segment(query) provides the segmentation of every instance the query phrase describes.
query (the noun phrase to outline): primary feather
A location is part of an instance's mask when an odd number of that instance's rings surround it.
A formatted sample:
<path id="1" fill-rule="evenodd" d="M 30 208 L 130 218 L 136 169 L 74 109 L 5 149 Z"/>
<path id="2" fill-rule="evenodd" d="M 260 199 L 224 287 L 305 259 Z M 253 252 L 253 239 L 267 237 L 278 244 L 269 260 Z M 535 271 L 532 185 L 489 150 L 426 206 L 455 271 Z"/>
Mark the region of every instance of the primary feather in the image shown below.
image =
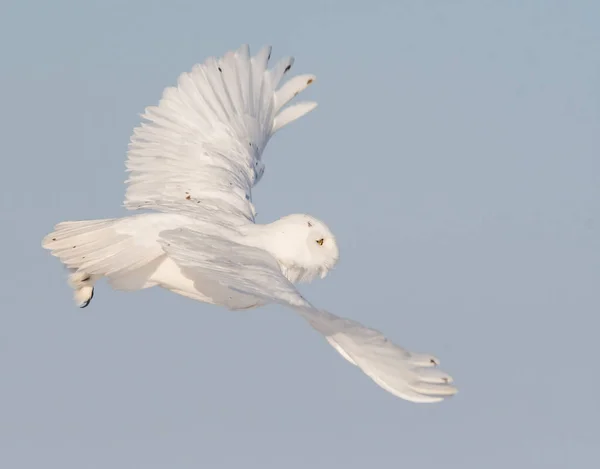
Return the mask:
<path id="1" fill-rule="evenodd" d="M 179 77 L 178 85 L 165 90 L 158 106 L 147 108 L 143 116 L 148 122 L 135 129 L 131 141 L 126 165 L 130 173 L 124 206 L 129 209 L 150 208 L 163 211 L 176 211 L 179 204 L 199 203 L 220 207 L 254 221 L 255 210 L 252 204 L 251 189 L 261 178 L 264 171 L 262 154 L 269 140 L 275 132 L 313 109 L 317 103 L 298 104 L 282 110 L 287 103 L 316 79 L 313 75 L 303 75 L 290 80 L 278 90 L 278 84 L 291 65 L 291 60 L 285 59 L 272 70 L 267 70 L 264 57 L 270 55 L 270 48 L 263 48 L 254 61 L 250 58 L 248 49 L 245 45 L 236 52 L 229 52 L 221 59 L 211 58 Z"/>
<path id="2" fill-rule="evenodd" d="M 315 307 L 302 297 L 293 284 L 325 276 L 338 262 L 339 252 L 335 238 L 325 224 L 305 214 L 290 215 L 268 224 L 256 224 L 251 190 L 264 174 L 262 154 L 270 138 L 279 130 L 313 109 L 317 103 L 288 103 L 316 79 L 313 75 L 298 75 L 279 85 L 293 64 L 293 58 L 285 58 L 269 69 L 270 47 L 264 47 L 252 58 L 246 45 L 219 58 L 210 58 L 179 76 L 177 86 L 166 88 L 158 106 L 148 107 L 143 115 L 145 121 L 134 130 L 127 156 L 128 182 L 124 204 L 129 210 L 150 209 L 156 211 L 117 219 L 68 222 L 59 223 L 41 242 L 71 270 L 69 280 L 77 304 L 83 308 L 91 302 L 96 281 L 104 276 L 115 289 L 134 290 L 159 286 L 193 299 L 234 309 L 246 309 L 270 303 L 282 304 L 293 308 L 347 360 L 392 394 L 413 402 L 437 402 L 455 393 L 451 377 L 434 367 L 440 362 L 432 356 L 412 353 L 394 344 L 377 331 Z"/>

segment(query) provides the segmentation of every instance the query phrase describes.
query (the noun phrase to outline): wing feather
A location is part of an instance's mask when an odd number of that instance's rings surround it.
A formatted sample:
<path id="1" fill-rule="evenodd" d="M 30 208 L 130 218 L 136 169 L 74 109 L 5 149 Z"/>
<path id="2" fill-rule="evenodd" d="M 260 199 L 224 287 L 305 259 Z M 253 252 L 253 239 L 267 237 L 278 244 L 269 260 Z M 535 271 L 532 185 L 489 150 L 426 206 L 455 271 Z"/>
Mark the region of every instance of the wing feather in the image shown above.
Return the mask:
<path id="1" fill-rule="evenodd" d="M 282 109 L 295 96 L 307 87 L 315 78 L 311 75 L 302 75 L 277 88 L 293 63 L 293 58 L 284 58 L 271 70 L 267 69 L 271 48 L 266 46 L 251 58 L 248 46 L 244 45 L 236 51 L 230 51 L 220 58 L 211 57 L 178 77 L 177 86 L 165 88 L 157 106 L 148 106 L 142 116 L 144 120 L 133 132 L 129 146 L 126 166 L 130 174 L 124 204 L 130 210 L 146 208 L 162 211 L 187 211 L 196 204 L 210 206 L 242 217 L 247 222 L 254 222 L 255 211 L 250 192 L 264 172 L 262 154 L 269 140 L 276 131 L 315 108 L 315 103 Z"/>
<path id="2" fill-rule="evenodd" d="M 272 132 L 273 134 L 288 124 L 296 120 L 311 111 L 316 107 L 316 103 L 312 102 L 302 102 L 288 107 L 278 114 L 274 121 L 273 128 Z"/>
<path id="3" fill-rule="evenodd" d="M 211 279 L 230 291 L 229 300 L 225 297 L 224 306 L 235 307 L 240 297 L 256 299 L 256 304 L 277 303 L 293 308 L 347 360 L 359 368 L 382 388 L 396 396 L 413 402 L 426 403 L 438 402 L 456 393 L 451 377 L 434 367 L 440 362 L 433 356 L 412 353 L 393 343 L 380 332 L 353 321 L 313 307 L 282 274 L 276 260 L 263 250 L 247 246 L 216 236 L 212 236 L 185 228 L 161 232 L 161 244 L 169 256 L 189 274 Z"/>
<path id="4" fill-rule="evenodd" d="M 280 88 L 275 92 L 274 101 L 274 111 L 277 113 L 296 96 L 314 82 L 316 78 L 315 75 L 307 74 L 297 76 L 290 79 Z"/>

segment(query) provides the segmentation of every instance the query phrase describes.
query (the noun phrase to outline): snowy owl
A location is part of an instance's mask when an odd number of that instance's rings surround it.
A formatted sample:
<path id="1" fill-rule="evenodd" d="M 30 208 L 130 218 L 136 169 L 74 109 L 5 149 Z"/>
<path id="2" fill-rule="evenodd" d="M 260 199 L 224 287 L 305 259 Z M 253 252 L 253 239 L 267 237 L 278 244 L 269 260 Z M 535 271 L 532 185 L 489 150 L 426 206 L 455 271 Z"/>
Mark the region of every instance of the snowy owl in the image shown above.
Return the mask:
<path id="1" fill-rule="evenodd" d="M 127 155 L 128 185 L 123 206 L 130 210 L 147 209 L 153 211 L 120 218 L 57 223 L 54 231 L 43 239 L 42 244 L 70 270 L 68 282 L 73 289 L 76 303 L 83 308 L 92 300 L 95 283 L 104 276 L 114 289 L 130 291 L 159 286 L 186 297 L 236 310 L 273 303 L 292 307 L 347 360 L 360 369 L 381 387 L 394 395 L 412 402 L 425 403 L 437 402 L 456 393 L 451 377 L 437 368 L 439 361 L 431 355 L 412 353 L 394 344 L 379 332 L 315 307 L 299 293 L 294 284 L 324 277 L 336 265 L 339 255 L 335 237 L 324 223 L 309 215 L 295 213 L 268 224 L 256 224 L 251 190 L 264 174 L 262 154 L 269 140 L 276 132 L 315 108 L 315 102 L 303 102 L 287 106 L 291 100 L 315 81 L 313 74 L 296 76 L 279 85 L 292 66 L 294 58 L 286 58 L 268 69 L 271 47 L 265 47 L 252 57 L 247 45 L 218 58 L 211 58 L 180 75 L 176 86 L 166 88 L 158 106 L 145 108 L 144 122 L 133 131 Z"/>

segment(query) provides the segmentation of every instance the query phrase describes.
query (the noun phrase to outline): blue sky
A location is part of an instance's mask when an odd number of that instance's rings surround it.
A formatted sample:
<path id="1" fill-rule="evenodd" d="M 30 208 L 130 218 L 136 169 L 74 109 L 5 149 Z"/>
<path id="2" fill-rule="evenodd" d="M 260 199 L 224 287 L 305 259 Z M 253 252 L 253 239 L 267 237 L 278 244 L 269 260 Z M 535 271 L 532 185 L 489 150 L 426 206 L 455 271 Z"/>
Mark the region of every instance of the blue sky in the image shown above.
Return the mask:
<path id="1" fill-rule="evenodd" d="M 0 302 L 0 466 L 10 468 L 277 468 L 445 467 L 470 469 L 590 467 L 598 457 L 598 356 L 600 240 L 600 90 L 600 3 L 592 1 L 380 1 L 228 2 L 112 0 L 81 2 L 5 1 L 0 18 L 3 169 L 0 173 L 4 256 Z M 99 285 L 92 306 L 82 311 L 74 307 L 61 265 L 40 247 L 41 238 L 59 221 L 123 216 L 124 162 L 129 136 L 145 106 L 156 104 L 164 87 L 209 55 L 219 55 L 244 43 L 274 46 L 273 58 L 295 55 L 294 72 L 317 74 L 317 81 L 302 97 L 319 101 L 319 108 L 276 136 L 265 153 L 266 173 L 253 195 L 261 223 L 290 213 L 307 212 L 327 222 L 338 238 L 342 259 L 331 277 L 300 288 L 313 303 L 376 328 L 409 349 L 435 353 L 461 389 L 456 397 L 439 405 L 414 405 L 387 394 L 345 361 L 292 312 L 274 306 L 236 314 L 155 289 L 130 294 Z"/>

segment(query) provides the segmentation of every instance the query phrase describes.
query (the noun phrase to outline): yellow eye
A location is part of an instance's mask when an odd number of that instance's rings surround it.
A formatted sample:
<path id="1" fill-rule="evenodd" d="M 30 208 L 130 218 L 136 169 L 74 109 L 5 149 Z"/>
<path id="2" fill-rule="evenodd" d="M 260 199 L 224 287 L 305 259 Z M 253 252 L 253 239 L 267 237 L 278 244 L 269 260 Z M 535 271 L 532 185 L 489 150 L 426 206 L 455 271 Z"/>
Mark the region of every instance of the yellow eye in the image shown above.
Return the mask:
<path id="1" fill-rule="evenodd" d="M 317 239 L 316 243 L 322 246 L 324 242 L 324 239 L 322 238 L 318 240 Z"/>

